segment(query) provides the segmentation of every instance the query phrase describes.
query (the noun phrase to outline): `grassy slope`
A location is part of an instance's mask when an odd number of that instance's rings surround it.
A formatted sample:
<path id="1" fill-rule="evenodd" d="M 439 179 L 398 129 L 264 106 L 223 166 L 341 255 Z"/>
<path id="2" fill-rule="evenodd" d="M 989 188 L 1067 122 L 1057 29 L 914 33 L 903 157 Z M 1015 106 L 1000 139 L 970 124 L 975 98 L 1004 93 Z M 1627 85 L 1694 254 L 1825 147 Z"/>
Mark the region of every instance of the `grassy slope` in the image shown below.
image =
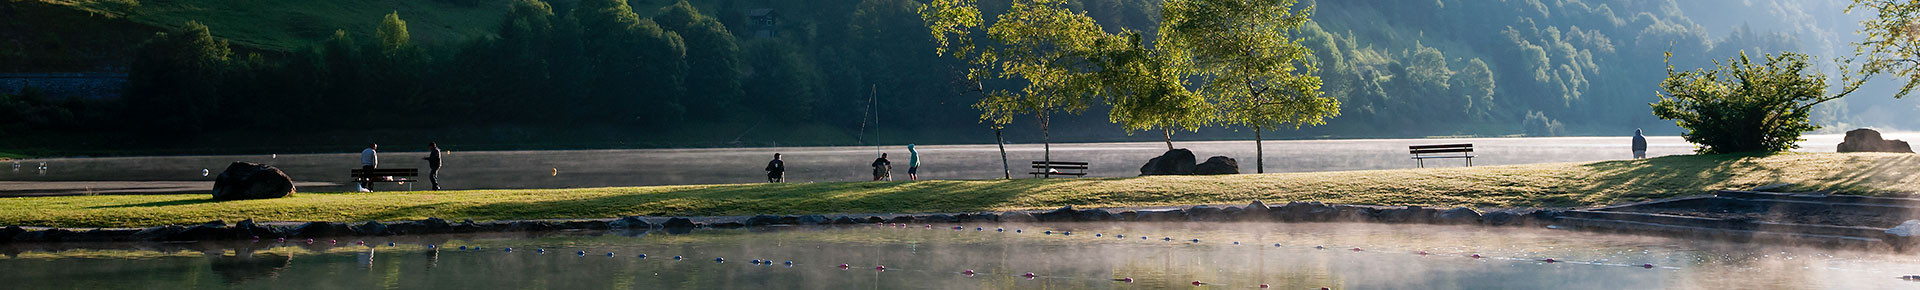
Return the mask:
<path id="1" fill-rule="evenodd" d="M 1504 207 L 1600 205 L 1693 194 L 1720 189 L 1738 189 L 1783 182 L 1801 184 L 1801 190 L 1832 190 L 1855 194 L 1904 196 L 1920 192 L 1920 154 L 1790 154 L 1771 156 L 1677 156 L 1643 160 L 1412 170 L 1391 170 L 1253 175 L 985 181 L 868 182 L 631 187 L 539 190 L 486 190 L 438 192 L 304 193 L 284 199 L 216 202 L 203 195 L 99 196 L 0 198 L 0 224 L 79 227 L 190 224 L 213 220 L 322 221 L 406 220 L 432 217 L 485 220 L 559 218 L 601 218 L 628 215 L 715 215 L 986 211 L 1051 208 L 1060 206 L 1107 207 L 1265 202 L 1312 201 L 1359 204 Z"/>
<path id="2" fill-rule="evenodd" d="M 96 0 L 24 0 L 45 2 L 78 10 L 125 18 L 137 23 L 169 29 L 177 28 L 190 20 L 198 21 L 209 26 L 216 36 L 228 39 L 237 44 L 267 50 L 288 51 L 303 48 L 331 36 L 335 30 L 345 30 L 361 42 L 370 41 L 372 33 L 385 14 L 396 12 L 407 22 L 412 41 L 417 44 L 456 44 L 474 37 L 491 33 L 507 11 L 506 0 L 485 0 L 472 7 L 431 0 L 405 1 L 349 0 L 303 1 L 169 0 L 144 0 L 131 14 L 113 2 Z"/>

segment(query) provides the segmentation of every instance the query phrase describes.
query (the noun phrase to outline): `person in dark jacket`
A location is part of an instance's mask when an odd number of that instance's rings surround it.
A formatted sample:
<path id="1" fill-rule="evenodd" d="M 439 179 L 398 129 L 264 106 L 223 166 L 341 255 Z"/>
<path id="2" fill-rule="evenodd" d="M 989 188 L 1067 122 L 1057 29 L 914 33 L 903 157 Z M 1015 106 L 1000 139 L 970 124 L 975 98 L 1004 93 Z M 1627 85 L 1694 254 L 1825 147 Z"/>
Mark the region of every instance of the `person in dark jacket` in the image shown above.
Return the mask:
<path id="1" fill-rule="evenodd" d="M 429 175 L 429 179 L 433 190 L 441 190 L 441 186 L 437 180 L 437 174 L 442 165 L 442 150 L 436 145 L 438 144 L 430 141 L 430 152 L 428 156 L 422 159 L 428 161 Z"/>
<path id="2" fill-rule="evenodd" d="M 767 178 L 769 183 L 780 183 L 784 182 L 784 175 L 786 170 L 784 163 L 781 159 L 782 154 L 776 153 L 774 156 L 773 160 L 769 161 L 764 170 L 767 171 Z"/>
<path id="3" fill-rule="evenodd" d="M 1637 129 L 1632 139 L 1632 148 L 1634 159 L 1642 159 L 1646 158 L 1646 153 L 1648 149 L 1648 142 L 1640 129 Z"/>
<path id="4" fill-rule="evenodd" d="M 887 157 L 886 153 L 882 153 L 879 158 L 878 158 L 870 164 L 873 168 L 874 181 L 890 180 L 890 174 L 891 164 Z"/>

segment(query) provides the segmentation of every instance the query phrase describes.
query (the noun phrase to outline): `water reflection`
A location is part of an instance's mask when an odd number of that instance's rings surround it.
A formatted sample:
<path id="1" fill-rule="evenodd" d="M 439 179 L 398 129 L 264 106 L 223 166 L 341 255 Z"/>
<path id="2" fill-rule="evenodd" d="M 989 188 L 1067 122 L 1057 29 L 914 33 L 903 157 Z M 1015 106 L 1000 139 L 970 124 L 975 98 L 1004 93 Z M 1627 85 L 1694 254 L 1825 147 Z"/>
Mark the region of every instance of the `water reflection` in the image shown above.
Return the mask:
<path id="1" fill-rule="evenodd" d="M 28 250 L 18 258 L 0 259 L 0 281 L 18 281 L 20 288 L 345 289 L 384 288 L 436 289 L 1022 289 L 1191 289 L 1195 280 L 1209 287 L 1253 288 L 1266 283 L 1277 289 L 1330 287 L 1336 289 L 1886 289 L 1919 286 L 1896 278 L 1920 268 L 1916 256 L 1530 229 L 1362 224 L 1110 224 L 1008 225 L 1009 231 L 914 227 L 781 228 L 745 230 L 698 230 L 688 234 L 581 232 L 534 235 L 510 234 L 404 237 L 368 242 L 379 246 L 314 246 L 275 243 L 227 245 L 235 248 L 260 247 L 226 256 L 115 257 L 97 249 L 55 248 Z M 505 247 L 549 250 L 545 255 L 527 250 L 506 252 Z"/>

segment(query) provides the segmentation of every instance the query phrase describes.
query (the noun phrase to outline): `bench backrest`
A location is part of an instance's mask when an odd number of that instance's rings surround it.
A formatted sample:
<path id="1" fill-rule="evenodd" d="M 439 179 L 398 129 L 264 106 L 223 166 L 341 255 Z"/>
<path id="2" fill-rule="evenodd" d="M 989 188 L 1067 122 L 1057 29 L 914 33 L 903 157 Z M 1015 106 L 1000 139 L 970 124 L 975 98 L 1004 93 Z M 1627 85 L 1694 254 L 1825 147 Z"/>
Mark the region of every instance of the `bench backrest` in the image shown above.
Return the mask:
<path id="1" fill-rule="evenodd" d="M 1082 170 L 1089 169 L 1089 162 L 1056 161 L 1049 162 L 1045 161 L 1032 161 L 1032 168 L 1041 169 L 1047 168 L 1058 169 L 1075 169 Z"/>
<path id="2" fill-rule="evenodd" d="M 373 169 L 352 169 L 352 176 L 358 177 L 373 176 L 418 176 L 418 169 L 406 168 L 398 168 L 390 169 L 377 168 Z"/>
<path id="3" fill-rule="evenodd" d="M 1469 153 L 1473 152 L 1473 144 L 1442 144 L 1440 145 L 1423 145 L 1409 146 L 1410 154 L 1426 154 L 1449 153 Z"/>

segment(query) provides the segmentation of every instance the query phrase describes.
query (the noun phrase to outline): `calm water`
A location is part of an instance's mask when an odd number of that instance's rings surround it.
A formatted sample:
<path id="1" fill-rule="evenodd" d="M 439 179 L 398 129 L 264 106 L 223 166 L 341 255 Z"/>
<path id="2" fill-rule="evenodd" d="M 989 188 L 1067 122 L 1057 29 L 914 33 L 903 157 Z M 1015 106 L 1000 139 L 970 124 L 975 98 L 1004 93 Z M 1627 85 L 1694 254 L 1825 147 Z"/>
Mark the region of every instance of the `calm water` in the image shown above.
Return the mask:
<path id="1" fill-rule="evenodd" d="M 830 289 L 1193 289 L 1192 280 L 1214 289 L 1254 289 L 1263 282 L 1277 289 L 1708 289 L 1912 289 L 1920 285 L 1897 277 L 1920 273 L 1920 256 L 1583 233 L 1552 230 L 1411 225 L 1334 224 L 1200 224 L 1136 224 L 1006 225 L 1006 232 L 996 232 L 993 225 L 954 231 L 946 226 L 799 228 L 764 230 L 699 230 L 688 234 L 640 233 L 582 233 L 537 237 L 414 237 L 369 240 L 378 247 L 355 246 L 344 240 L 338 245 L 271 242 L 220 244 L 68 245 L 68 249 L 11 250 L 0 262 L 0 279 L 11 289 Z M 752 259 L 778 261 L 770 265 L 753 265 Z M 485 247 L 478 250 L 459 250 L 458 246 Z"/>
<path id="2" fill-rule="evenodd" d="M 906 179 L 907 152 L 903 146 L 869 147 L 841 147 L 534 151 L 452 151 L 441 174 L 444 186 L 451 189 L 546 188 L 764 182 L 763 166 L 773 153 L 785 153 L 789 182 L 868 181 L 871 170 L 867 165 L 880 153 L 890 153 L 896 181 Z M 0 171 L 0 188 L 0 195 L 30 187 L 63 187 L 76 192 L 83 186 L 154 191 L 204 191 L 211 186 L 176 183 L 209 181 L 214 177 L 200 175 L 203 168 L 216 175 L 232 160 L 274 164 L 302 183 L 301 191 L 344 191 L 349 169 L 358 168 L 358 148 L 343 148 L 339 154 L 306 154 L 48 159 L 19 161 L 20 169 Z M 1426 144 L 1475 143 L 1475 165 L 1495 165 L 1630 159 L 1628 137 L 1570 137 L 1564 138 L 1386 139 L 1278 141 L 1265 142 L 1267 172 L 1329 171 L 1413 168 L 1405 146 Z M 1166 151 L 1162 142 L 1132 143 L 1078 143 L 1053 145 L 1054 160 L 1091 161 L 1093 177 L 1135 176 L 1143 162 Z M 992 145 L 920 146 L 923 179 L 988 179 L 1001 177 L 999 151 Z M 1217 142 L 1177 142 L 1176 146 L 1193 150 L 1201 161 L 1210 156 L 1227 156 L 1239 160 L 1242 172 L 1255 172 L 1255 149 L 1251 141 L 1225 141 Z M 409 144 L 383 144 L 382 168 L 424 168 L 424 152 Z M 1042 145 L 1020 144 L 1007 146 L 1015 177 L 1025 178 L 1031 161 L 1043 159 Z M 1691 153 L 1693 146 L 1678 137 L 1651 137 L 1651 156 Z M 1841 135 L 1809 135 L 1802 151 L 1831 152 Z M 1429 160 L 1427 166 L 1463 166 L 1462 159 Z M 405 189 L 405 185 L 383 184 L 375 187 L 382 190 Z M 1889 139 L 1916 139 L 1917 135 L 1887 134 Z M 124 183 L 53 183 L 49 181 L 84 181 Z M 46 171 L 36 170 L 40 161 L 49 164 Z M 127 183 L 123 181 L 171 182 L 175 183 Z"/>

